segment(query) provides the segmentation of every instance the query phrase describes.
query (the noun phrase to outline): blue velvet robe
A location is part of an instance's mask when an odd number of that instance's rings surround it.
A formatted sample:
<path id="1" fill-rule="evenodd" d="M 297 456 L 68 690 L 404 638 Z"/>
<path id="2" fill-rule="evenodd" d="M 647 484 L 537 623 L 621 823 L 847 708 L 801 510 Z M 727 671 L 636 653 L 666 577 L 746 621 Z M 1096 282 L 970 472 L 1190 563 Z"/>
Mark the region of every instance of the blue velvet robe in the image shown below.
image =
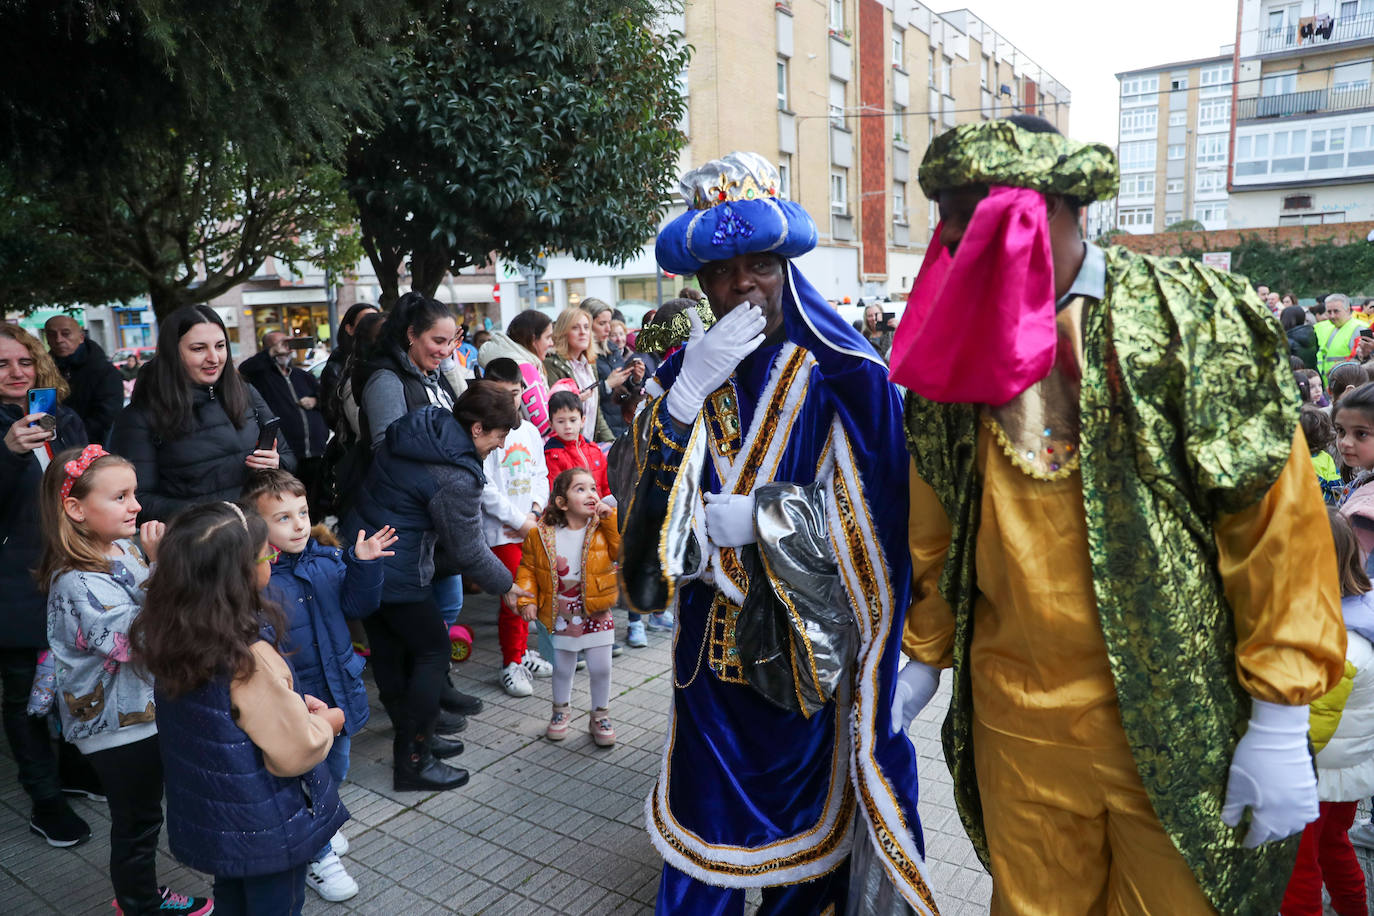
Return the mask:
<path id="1" fill-rule="evenodd" d="M 783 298 L 785 341 L 772 340 L 742 362 L 731 380 L 740 415 L 735 464 L 722 459 L 720 445 L 732 438 L 711 398 L 691 431 L 675 430 L 662 396 L 639 419 L 641 445 L 635 462 L 652 483 L 637 487 L 626 531 L 660 531 L 661 590 L 676 607 L 673 710 L 660 778 L 645 808 L 650 835 L 668 863 L 703 882 L 730 887 L 768 886 L 809 880 L 842 864 L 851 848 L 856 810 L 892 881 L 917 912 L 935 911 L 924 875 L 924 849 L 917 807 L 916 756 L 911 742 L 891 729 L 890 710 L 910 589 L 910 566 L 906 543 L 908 470 L 900 397 L 870 345 L 789 264 Z M 861 637 L 852 688 L 808 717 L 771 704 L 737 675 L 724 605 L 739 604 L 747 583 L 732 551 L 712 548 L 705 535 L 700 495 L 707 492 L 745 492 L 770 481 L 810 484 L 819 477 L 825 482 L 831 541 Z M 679 352 L 655 376 L 667 391 L 681 366 Z M 678 486 L 680 475 L 700 482 L 700 492 Z M 647 575 L 642 567 L 624 567 L 626 576 Z"/>

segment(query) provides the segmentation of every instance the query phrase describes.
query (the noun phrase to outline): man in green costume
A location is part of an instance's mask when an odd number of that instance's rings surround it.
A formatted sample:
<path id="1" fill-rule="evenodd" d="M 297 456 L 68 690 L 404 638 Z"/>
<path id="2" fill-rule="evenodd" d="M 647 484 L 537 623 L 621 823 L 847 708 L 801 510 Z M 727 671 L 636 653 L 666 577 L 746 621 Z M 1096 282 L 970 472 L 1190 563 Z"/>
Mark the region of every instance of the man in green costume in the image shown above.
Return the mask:
<path id="1" fill-rule="evenodd" d="M 943 735 L 961 818 L 994 882 L 993 913 L 1275 913 L 1291 871 L 1299 830 L 1317 815 L 1316 786 L 1306 740 L 1307 704 L 1336 684 L 1343 669 L 1345 642 L 1334 556 L 1326 515 L 1301 436 L 1283 335 L 1246 281 L 1184 259 L 1161 259 L 1085 244 L 1077 226 L 1080 206 L 1116 194 L 1116 163 L 1110 149 L 1069 141 L 1038 117 L 963 125 L 934 140 L 920 168 L 921 188 L 940 206 L 941 224 L 894 343 L 892 379 L 910 388 L 906 418 L 912 463 L 910 539 L 914 584 L 892 721 L 908 723 L 936 691 L 940 669 L 953 666 L 953 696 Z"/>

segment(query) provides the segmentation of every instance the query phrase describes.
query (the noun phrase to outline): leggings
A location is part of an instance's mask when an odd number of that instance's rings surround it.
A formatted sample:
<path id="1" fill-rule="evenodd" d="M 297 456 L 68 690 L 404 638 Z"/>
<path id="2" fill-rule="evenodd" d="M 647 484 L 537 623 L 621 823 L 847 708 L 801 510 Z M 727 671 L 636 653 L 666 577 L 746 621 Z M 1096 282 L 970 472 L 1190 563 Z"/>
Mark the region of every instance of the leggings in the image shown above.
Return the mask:
<path id="1" fill-rule="evenodd" d="M 391 718 L 398 735 L 430 734 L 439 712 L 439 698 L 448 669 L 450 647 L 447 630 L 433 597 L 428 596 L 416 602 L 383 602 L 378 611 L 364 620 L 372 652 L 371 665 L 381 701 Z"/>
<path id="2" fill-rule="evenodd" d="M 611 645 L 602 645 L 584 649 L 590 684 L 591 705 L 593 709 L 604 709 L 608 706 L 611 683 Z M 576 667 L 577 651 L 557 649 L 555 653 L 552 687 L 553 703 L 562 705 L 570 703 L 572 682 Z"/>

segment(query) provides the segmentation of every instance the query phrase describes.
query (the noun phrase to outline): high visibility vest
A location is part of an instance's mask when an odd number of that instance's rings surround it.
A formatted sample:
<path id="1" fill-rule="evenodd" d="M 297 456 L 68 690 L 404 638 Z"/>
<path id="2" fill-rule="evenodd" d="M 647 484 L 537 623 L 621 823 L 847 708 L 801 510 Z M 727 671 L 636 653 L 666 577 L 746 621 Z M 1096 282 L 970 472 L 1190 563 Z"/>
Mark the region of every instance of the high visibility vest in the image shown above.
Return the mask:
<path id="1" fill-rule="evenodd" d="M 1324 379 L 1334 366 L 1349 360 L 1353 345 L 1354 337 L 1362 325 L 1353 319 L 1348 321 L 1338 329 L 1328 319 L 1317 323 L 1314 328 L 1318 341 L 1318 355 L 1319 369 Z"/>

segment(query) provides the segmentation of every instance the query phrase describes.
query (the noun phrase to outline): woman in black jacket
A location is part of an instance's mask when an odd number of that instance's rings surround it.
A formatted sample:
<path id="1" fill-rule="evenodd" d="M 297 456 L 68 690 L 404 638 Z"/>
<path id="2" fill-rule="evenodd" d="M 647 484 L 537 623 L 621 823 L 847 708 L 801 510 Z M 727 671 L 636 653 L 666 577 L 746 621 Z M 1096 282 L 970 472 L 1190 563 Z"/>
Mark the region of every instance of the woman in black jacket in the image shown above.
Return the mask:
<path id="1" fill-rule="evenodd" d="M 184 507 L 202 502 L 237 499 L 248 471 L 264 468 L 295 469 L 295 459 L 284 439 L 278 435 L 274 448 L 256 449 L 260 425 L 272 416 L 258 392 L 242 380 L 234 366 L 224 325 L 216 312 L 204 304 L 180 307 L 160 323 L 157 354 L 141 371 L 131 404 L 120 413 L 111 432 L 111 450 L 132 462 L 137 473 L 141 520 L 168 520 Z"/>
<path id="2" fill-rule="evenodd" d="M 5 429 L 4 449 L 0 451 L 0 593 L 5 597 L 0 609 L 0 715 L 18 770 L 19 780 L 34 805 L 29 830 L 44 837 L 52 846 L 74 846 L 90 837 L 89 825 L 75 814 L 61 792 L 58 762 L 51 747 L 46 716 L 30 716 L 26 712 L 40 652 L 48 648 L 46 602 L 33 577 L 43 547 L 39 509 L 40 481 L 50 458 L 65 449 L 87 444 L 86 428 L 77 413 L 59 404 L 54 415 L 46 419 L 27 410 L 27 391 L 32 388 L 56 388 L 60 401 L 68 392 L 67 384 L 41 343 L 17 325 L 0 324 L 0 428 Z"/>
<path id="3" fill-rule="evenodd" d="M 1305 368 L 1318 370 L 1317 359 L 1318 343 L 1315 332 L 1312 327 L 1306 324 L 1306 311 L 1299 306 L 1293 305 L 1284 309 L 1280 316 L 1280 321 L 1289 341 L 1290 354 L 1302 360 Z"/>

